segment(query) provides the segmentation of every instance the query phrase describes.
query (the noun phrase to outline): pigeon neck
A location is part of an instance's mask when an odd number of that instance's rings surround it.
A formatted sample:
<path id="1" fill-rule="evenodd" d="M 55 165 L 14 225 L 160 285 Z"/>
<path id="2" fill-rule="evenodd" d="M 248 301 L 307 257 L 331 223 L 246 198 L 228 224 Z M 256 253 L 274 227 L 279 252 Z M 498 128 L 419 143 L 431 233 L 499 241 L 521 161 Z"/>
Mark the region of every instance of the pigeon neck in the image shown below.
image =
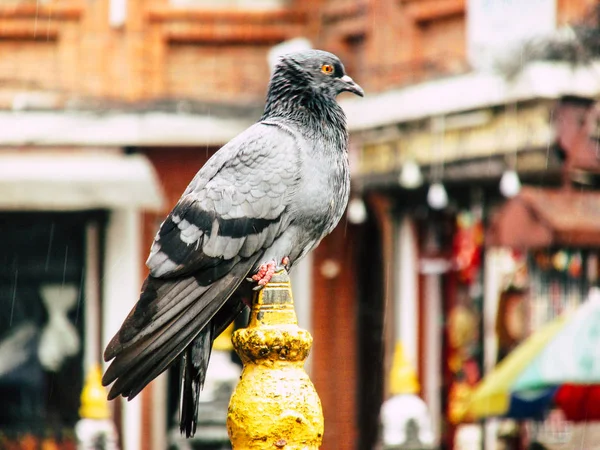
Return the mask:
<path id="1" fill-rule="evenodd" d="M 335 99 L 315 92 L 308 84 L 292 84 L 284 79 L 274 79 L 271 83 L 264 112 L 261 120 L 278 118 L 308 125 L 315 131 L 322 129 L 326 126 L 345 130 L 346 120 L 343 111 Z"/>

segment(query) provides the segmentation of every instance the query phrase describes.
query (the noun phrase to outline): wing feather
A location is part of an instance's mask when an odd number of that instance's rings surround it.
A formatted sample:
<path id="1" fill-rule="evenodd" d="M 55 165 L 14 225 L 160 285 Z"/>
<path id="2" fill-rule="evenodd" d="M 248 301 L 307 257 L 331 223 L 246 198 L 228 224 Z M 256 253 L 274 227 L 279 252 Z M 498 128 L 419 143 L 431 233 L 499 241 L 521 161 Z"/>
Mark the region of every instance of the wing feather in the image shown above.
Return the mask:
<path id="1" fill-rule="evenodd" d="M 282 227 L 277 225 L 285 221 L 291 197 L 297 188 L 299 180 L 290 174 L 297 173 L 293 167 L 298 164 L 298 153 L 293 150 L 298 147 L 295 137 L 274 127 L 268 127 L 269 131 L 239 144 L 237 148 L 225 147 L 218 152 L 219 157 L 202 168 L 162 226 L 155 239 L 147 262 L 151 275 L 157 278 L 169 278 L 190 274 L 207 267 L 213 267 L 221 261 L 233 258 L 243 247 L 246 257 L 273 243 L 269 233 L 283 231 Z M 258 240 L 246 239 L 252 235 L 262 235 Z M 229 155 L 229 159 L 223 160 L 222 152 Z M 242 241 L 235 242 L 239 238 L 246 238 Z"/>
<path id="2" fill-rule="evenodd" d="M 114 383 L 110 392 L 111 398 L 121 395 L 132 399 L 154 378 L 181 356 L 203 330 L 209 340 L 228 325 L 242 308 L 239 297 L 233 295 L 247 275 L 254 269 L 267 249 L 289 224 L 289 206 L 300 181 L 295 165 L 299 164 L 296 137 L 273 126 L 257 124 L 229 143 L 213 156 L 194 178 L 177 204 L 161 226 L 155 238 L 147 263 L 150 273 L 145 283 L 139 300 L 107 347 L 104 356 L 107 361 L 113 360 L 103 378 L 104 385 Z M 210 353 L 198 355 L 211 347 L 203 345 L 196 349 L 194 367 L 194 383 L 201 382 Z"/>
<path id="3" fill-rule="evenodd" d="M 183 311 L 168 321 L 160 320 L 161 326 L 153 326 L 154 321 L 146 327 L 143 339 L 137 337 L 143 333 L 137 333 L 135 339 L 120 346 L 113 361 L 105 373 L 102 381 L 105 386 L 113 382 L 109 395 L 111 399 L 119 395 L 131 398 L 135 397 L 149 382 L 165 370 L 185 349 L 204 328 L 227 301 L 251 269 L 260 256 L 258 253 L 254 258 L 242 261 L 233 268 L 229 273 L 213 283 L 207 288 Z M 171 307 L 156 318 L 161 318 L 170 313 Z M 105 353 L 105 359 L 109 361 L 111 354 Z M 164 283 L 163 279 L 155 282 Z M 118 339 L 119 333 L 112 340 Z"/>

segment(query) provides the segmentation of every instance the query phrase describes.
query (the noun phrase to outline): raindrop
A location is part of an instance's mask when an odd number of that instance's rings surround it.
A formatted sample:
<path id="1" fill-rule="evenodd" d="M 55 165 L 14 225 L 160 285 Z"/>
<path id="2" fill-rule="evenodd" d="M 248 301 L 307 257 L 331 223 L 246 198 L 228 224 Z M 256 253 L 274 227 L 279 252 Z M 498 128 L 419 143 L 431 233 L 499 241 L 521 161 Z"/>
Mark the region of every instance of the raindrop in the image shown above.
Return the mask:
<path id="1" fill-rule="evenodd" d="M 347 214 L 344 220 L 344 239 L 347 235 L 347 231 L 349 219 L 348 214 Z"/>
<path id="2" fill-rule="evenodd" d="M 40 0 L 36 0 L 36 12 L 34 26 L 34 38 L 36 38 L 37 34 L 37 27 L 39 10 L 39 6 Z"/>
<path id="3" fill-rule="evenodd" d="M 79 324 L 78 323 L 80 312 L 81 301 L 83 296 L 83 286 L 85 274 L 85 267 L 82 271 L 79 286 L 79 290 L 77 302 L 77 307 L 76 311 L 75 324 Z"/>
<path id="4" fill-rule="evenodd" d="M 49 266 L 50 256 L 52 245 L 54 234 L 54 226 L 55 226 L 54 222 L 52 222 L 50 230 L 50 238 L 49 238 L 47 254 L 45 265 L 45 272 L 47 272 Z"/>
<path id="5" fill-rule="evenodd" d="M 54 377 L 51 377 L 48 384 L 48 398 L 49 400 L 52 396 L 54 388 Z"/>
<path id="6" fill-rule="evenodd" d="M 552 138 L 550 137 L 549 137 L 547 142 L 546 157 L 546 167 L 544 168 L 548 169 L 549 159 L 551 142 Z M 554 121 L 553 114 L 554 116 L 554 110 L 551 109 L 550 114 L 549 123 L 553 123 Z"/>
<path id="7" fill-rule="evenodd" d="M 49 41 L 50 27 L 51 17 L 52 13 L 52 9 L 50 8 L 48 13 L 47 28 L 47 41 Z"/>
<path id="8" fill-rule="evenodd" d="M 66 271 L 68 258 L 68 244 L 65 248 L 65 256 L 64 260 L 63 269 L 62 286 L 64 286 L 65 282 L 66 275 Z"/>
<path id="9" fill-rule="evenodd" d="M 18 274 L 17 260 L 15 257 L 15 264 L 14 262 L 15 270 L 14 281 L 12 297 L 11 313 L 10 314 L 9 326 L 12 326 L 13 316 L 16 297 Z"/>

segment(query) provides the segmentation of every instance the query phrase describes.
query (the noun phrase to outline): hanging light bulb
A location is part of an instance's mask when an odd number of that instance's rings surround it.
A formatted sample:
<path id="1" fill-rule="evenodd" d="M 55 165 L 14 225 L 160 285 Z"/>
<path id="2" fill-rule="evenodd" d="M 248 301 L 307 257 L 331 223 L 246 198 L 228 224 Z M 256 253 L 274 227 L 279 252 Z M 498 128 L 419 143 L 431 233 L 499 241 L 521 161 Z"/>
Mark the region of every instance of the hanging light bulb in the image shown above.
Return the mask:
<path id="1" fill-rule="evenodd" d="M 350 200 L 348 207 L 347 216 L 350 223 L 355 224 L 361 224 L 365 222 L 367 218 L 367 210 L 364 202 L 362 198 L 358 197 L 355 197 Z"/>
<path id="2" fill-rule="evenodd" d="M 521 183 L 517 173 L 513 170 L 506 170 L 503 174 L 501 178 L 499 187 L 500 191 L 504 196 L 508 198 L 512 198 L 520 192 L 521 187 Z"/>
<path id="3" fill-rule="evenodd" d="M 430 207 L 434 209 L 440 210 L 444 208 L 448 205 L 448 195 L 442 183 L 436 182 L 431 185 L 428 192 L 427 197 L 427 201 Z"/>
<path id="4" fill-rule="evenodd" d="M 413 189 L 417 188 L 422 185 L 423 181 L 422 173 L 419 166 L 414 160 L 410 159 L 403 164 L 401 172 L 399 178 L 399 182 L 401 186 L 407 189 Z"/>

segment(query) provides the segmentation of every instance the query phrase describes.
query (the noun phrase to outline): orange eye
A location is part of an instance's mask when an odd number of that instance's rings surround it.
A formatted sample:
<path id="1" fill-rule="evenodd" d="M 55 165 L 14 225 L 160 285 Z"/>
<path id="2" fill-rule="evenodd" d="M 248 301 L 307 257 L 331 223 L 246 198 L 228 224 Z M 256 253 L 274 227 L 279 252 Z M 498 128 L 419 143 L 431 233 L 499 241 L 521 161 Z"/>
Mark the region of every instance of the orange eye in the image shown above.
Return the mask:
<path id="1" fill-rule="evenodd" d="M 334 70 L 333 66 L 328 64 L 325 64 L 321 67 L 321 71 L 326 74 L 332 74 Z"/>

